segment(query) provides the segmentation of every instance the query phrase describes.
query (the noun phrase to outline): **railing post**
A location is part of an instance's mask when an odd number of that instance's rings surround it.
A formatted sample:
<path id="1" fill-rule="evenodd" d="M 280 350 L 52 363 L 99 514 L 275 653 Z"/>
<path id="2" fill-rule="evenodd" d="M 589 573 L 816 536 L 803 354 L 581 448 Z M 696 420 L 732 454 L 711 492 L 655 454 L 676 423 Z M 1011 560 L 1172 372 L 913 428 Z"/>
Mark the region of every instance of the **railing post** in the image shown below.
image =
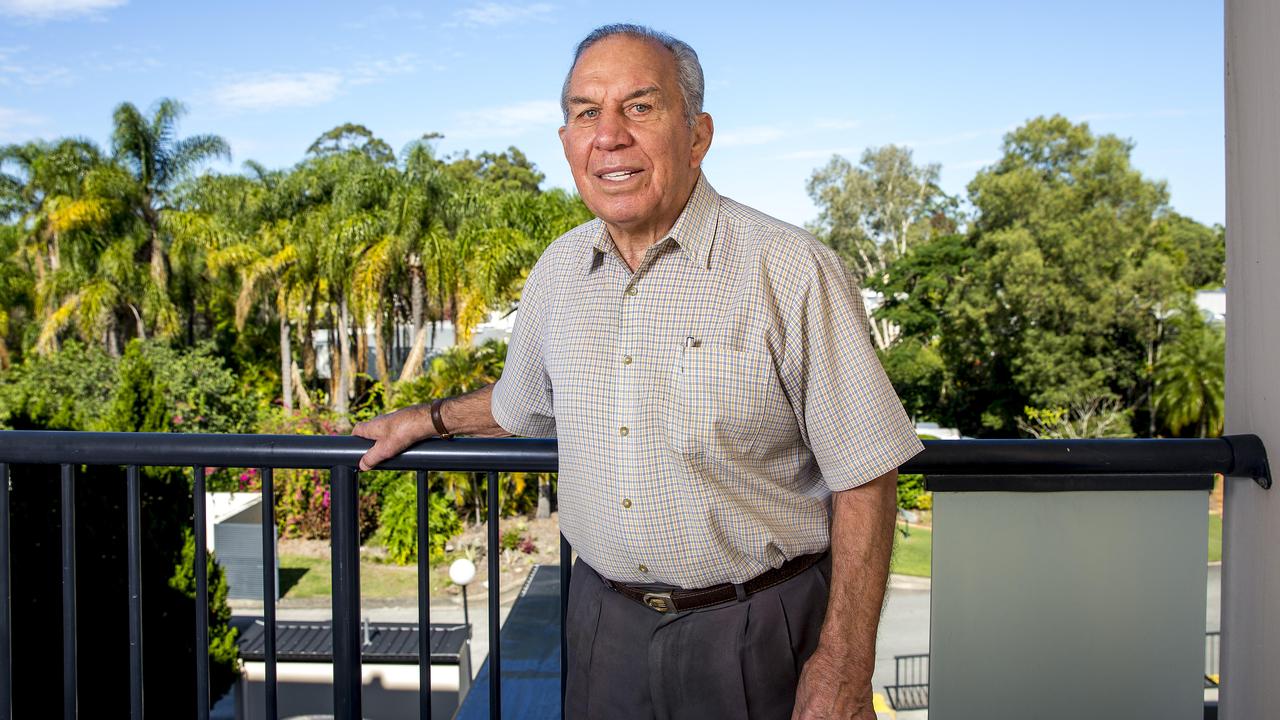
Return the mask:
<path id="1" fill-rule="evenodd" d="M 208 720 L 210 700 L 209 673 L 208 580 L 207 576 L 208 560 L 207 554 L 205 468 L 201 466 L 193 466 L 194 539 L 193 575 L 196 586 L 196 684 L 197 720 Z"/>
<path id="2" fill-rule="evenodd" d="M 430 582 L 429 535 L 429 496 L 428 473 L 423 470 L 416 471 L 417 522 L 418 526 L 417 537 L 419 631 L 419 717 L 423 720 L 431 720 L 431 671 L 429 589 Z"/>
<path id="3" fill-rule="evenodd" d="M 561 568 L 560 583 L 560 688 L 561 718 L 564 719 L 564 706 L 568 667 L 567 628 L 567 617 L 569 593 L 571 584 L 572 562 L 572 549 L 566 537 L 561 532 L 560 537 L 560 564 Z"/>
<path id="4" fill-rule="evenodd" d="M 264 695 L 265 709 L 268 720 L 275 720 L 278 715 L 277 682 L 276 619 L 276 597 L 275 538 L 273 469 L 269 467 L 260 468 L 262 517 L 261 526 L 263 571 L 264 645 Z"/>
<path id="5" fill-rule="evenodd" d="M 128 465 L 126 495 L 127 553 L 129 608 L 130 717 L 134 720 L 143 720 L 143 641 L 141 583 L 140 468 L 136 465 Z"/>
<path id="6" fill-rule="evenodd" d="M 499 490 L 499 474 L 495 471 L 488 471 L 487 489 L 488 507 L 487 513 L 488 531 L 488 568 L 489 584 L 488 593 L 490 638 L 489 715 L 492 720 L 501 720 L 501 659 L 500 620 L 500 587 L 499 554 L 501 550 L 499 528 L 500 503 Z"/>
<path id="7" fill-rule="evenodd" d="M 331 469 L 331 531 L 334 679 L 334 716 L 339 720 L 361 720 L 361 660 L 359 564 L 358 490 L 355 469 L 349 466 L 338 466 Z"/>
<path id="8" fill-rule="evenodd" d="M 12 671 L 11 626 L 10 553 L 10 518 L 9 469 L 7 463 L 0 463 L 0 720 L 12 720 Z"/>
<path id="9" fill-rule="evenodd" d="M 61 530 L 63 646 L 63 713 L 65 720 L 76 720 L 78 712 L 77 701 L 76 573 L 75 568 L 75 488 L 74 469 L 71 464 L 63 463 L 60 468 L 61 478 Z"/>

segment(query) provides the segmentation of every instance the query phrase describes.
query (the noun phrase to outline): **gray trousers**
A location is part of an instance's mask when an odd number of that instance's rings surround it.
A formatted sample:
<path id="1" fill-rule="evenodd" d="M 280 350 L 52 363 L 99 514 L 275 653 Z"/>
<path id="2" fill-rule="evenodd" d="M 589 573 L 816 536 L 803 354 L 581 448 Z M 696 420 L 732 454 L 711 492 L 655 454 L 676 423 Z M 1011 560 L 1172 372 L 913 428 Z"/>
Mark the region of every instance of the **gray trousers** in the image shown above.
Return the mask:
<path id="1" fill-rule="evenodd" d="M 751 595 L 747 599 L 676 614 L 660 614 L 610 589 L 596 572 L 580 560 L 573 567 L 566 628 L 568 654 L 565 715 L 569 720 L 605 719 L 614 720 L 717 720 L 787 720 L 791 716 L 800 669 L 817 646 L 827 604 L 831 565 L 830 556 L 787 582 Z"/>

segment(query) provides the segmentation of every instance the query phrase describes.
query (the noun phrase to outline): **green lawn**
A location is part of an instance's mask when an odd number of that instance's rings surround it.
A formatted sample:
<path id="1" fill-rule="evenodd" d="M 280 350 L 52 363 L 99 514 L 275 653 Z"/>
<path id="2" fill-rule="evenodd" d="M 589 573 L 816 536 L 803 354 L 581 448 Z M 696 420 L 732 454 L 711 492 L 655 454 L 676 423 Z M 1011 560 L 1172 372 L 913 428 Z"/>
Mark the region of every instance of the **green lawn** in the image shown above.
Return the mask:
<path id="1" fill-rule="evenodd" d="M 280 555 L 281 599 L 329 598 L 331 593 L 332 566 L 329 559 L 306 556 Z M 402 567 L 363 560 L 360 567 L 361 598 L 415 598 L 417 590 L 416 565 Z"/>
<path id="2" fill-rule="evenodd" d="M 899 574 L 924 577 L 930 577 L 931 559 L 931 531 L 927 529 L 914 527 L 910 529 L 910 536 L 904 538 L 901 529 L 903 525 L 899 523 L 895 532 L 895 545 L 891 565 L 891 572 Z"/>
<path id="3" fill-rule="evenodd" d="M 1221 561 L 1222 553 L 1222 516 L 1210 513 L 1209 518 L 1208 551 L 1208 558 L 1210 562 L 1217 562 Z"/>

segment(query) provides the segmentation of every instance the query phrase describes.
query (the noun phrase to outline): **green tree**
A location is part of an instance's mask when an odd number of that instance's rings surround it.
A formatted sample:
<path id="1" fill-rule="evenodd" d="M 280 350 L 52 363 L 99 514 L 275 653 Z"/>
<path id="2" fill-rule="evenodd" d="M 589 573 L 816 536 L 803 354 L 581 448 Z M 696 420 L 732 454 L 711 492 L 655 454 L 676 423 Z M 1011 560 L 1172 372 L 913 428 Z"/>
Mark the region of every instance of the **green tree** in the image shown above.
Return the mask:
<path id="1" fill-rule="evenodd" d="M 982 433 L 1011 434 L 1024 407 L 1066 407 L 1079 398 L 1113 399 L 1125 407 L 1136 407 L 1150 390 L 1149 369 L 1158 352 L 1163 315 L 1186 299 L 1189 289 L 1179 279 L 1178 261 L 1162 251 L 1157 219 L 1167 213 L 1167 191 L 1163 183 L 1149 181 L 1130 165 L 1131 143 L 1111 135 L 1095 136 L 1088 127 L 1059 117 L 1036 118 L 1005 136 L 1002 159 L 977 175 L 968 188 L 976 213 L 970 231 L 973 254 L 948 295 L 940 352 L 947 365 L 952 421 Z"/>
<path id="2" fill-rule="evenodd" d="M 1207 226 L 1175 212 L 1169 212 L 1158 220 L 1158 231 L 1164 236 L 1162 250 L 1176 259 L 1181 268 L 1181 276 L 1186 285 L 1198 289 L 1206 288 L 1211 289 L 1225 286 L 1226 261 L 1225 230 L 1221 225 Z"/>
<path id="3" fill-rule="evenodd" d="M 169 253 L 172 236 L 165 224 L 166 215 L 172 206 L 172 195 L 176 185 L 205 163 L 216 158 L 230 159 L 230 146 L 219 136 L 207 134 L 177 139 L 177 123 L 186 110 L 182 103 L 165 97 L 153 105 L 149 118 L 128 101 L 116 107 L 113 116 L 112 146 L 115 156 L 130 173 L 137 187 L 133 209 L 145 228 L 146 255 L 149 265 L 151 305 L 150 332 L 171 337 L 179 328 L 178 310 L 168 296 L 171 267 Z M 148 332 L 147 324 L 140 314 L 137 320 L 139 337 L 146 339 Z M 184 309 L 190 316 L 196 308 L 189 306 Z"/>
<path id="4" fill-rule="evenodd" d="M 956 228 L 955 202 L 938 187 L 940 165 L 915 165 L 910 148 L 888 145 L 867 149 L 856 166 L 838 154 L 824 167 L 814 172 L 807 182 L 808 193 L 819 209 L 819 219 L 810 228 L 817 237 L 841 255 L 860 282 L 869 287 L 878 287 L 892 263 L 907 257 L 912 248 L 939 232 L 954 232 Z M 872 336 L 879 350 L 887 349 L 897 337 L 898 328 L 890 322 L 871 321 Z"/>
<path id="5" fill-rule="evenodd" d="M 1225 332 L 1222 326 L 1207 322 L 1194 307 L 1185 307 L 1177 318 L 1175 338 L 1166 347 L 1155 370 L 1156 385 L 1155 404 L 1161 423 L 1177 436 L 1189 429 L 1198 437 L 1221 435 L 1224 422 L 1224 396 Z"/>

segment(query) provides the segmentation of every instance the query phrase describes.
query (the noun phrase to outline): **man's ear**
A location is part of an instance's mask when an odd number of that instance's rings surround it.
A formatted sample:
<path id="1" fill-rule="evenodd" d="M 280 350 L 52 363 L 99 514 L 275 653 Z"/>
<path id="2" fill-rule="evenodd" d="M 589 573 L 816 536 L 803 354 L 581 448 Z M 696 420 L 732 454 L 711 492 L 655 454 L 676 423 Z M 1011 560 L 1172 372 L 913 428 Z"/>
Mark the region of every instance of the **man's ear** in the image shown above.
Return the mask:
<path id="1" fill-rule="evenodd" d="M 558 129 L 558 133 L 566 159 L 569 159 L 569 151 L 567 137 L 567 126 L 562 126 Z"/>
<path id="2" fill-rule="evenodd" d="M 693 139 L 691 157 L 691 167 L 699 167 L 710 147 L 714 131 L 714 123 L 710 114 L 705 112 L 698 115 L 693 128 Z"/>

